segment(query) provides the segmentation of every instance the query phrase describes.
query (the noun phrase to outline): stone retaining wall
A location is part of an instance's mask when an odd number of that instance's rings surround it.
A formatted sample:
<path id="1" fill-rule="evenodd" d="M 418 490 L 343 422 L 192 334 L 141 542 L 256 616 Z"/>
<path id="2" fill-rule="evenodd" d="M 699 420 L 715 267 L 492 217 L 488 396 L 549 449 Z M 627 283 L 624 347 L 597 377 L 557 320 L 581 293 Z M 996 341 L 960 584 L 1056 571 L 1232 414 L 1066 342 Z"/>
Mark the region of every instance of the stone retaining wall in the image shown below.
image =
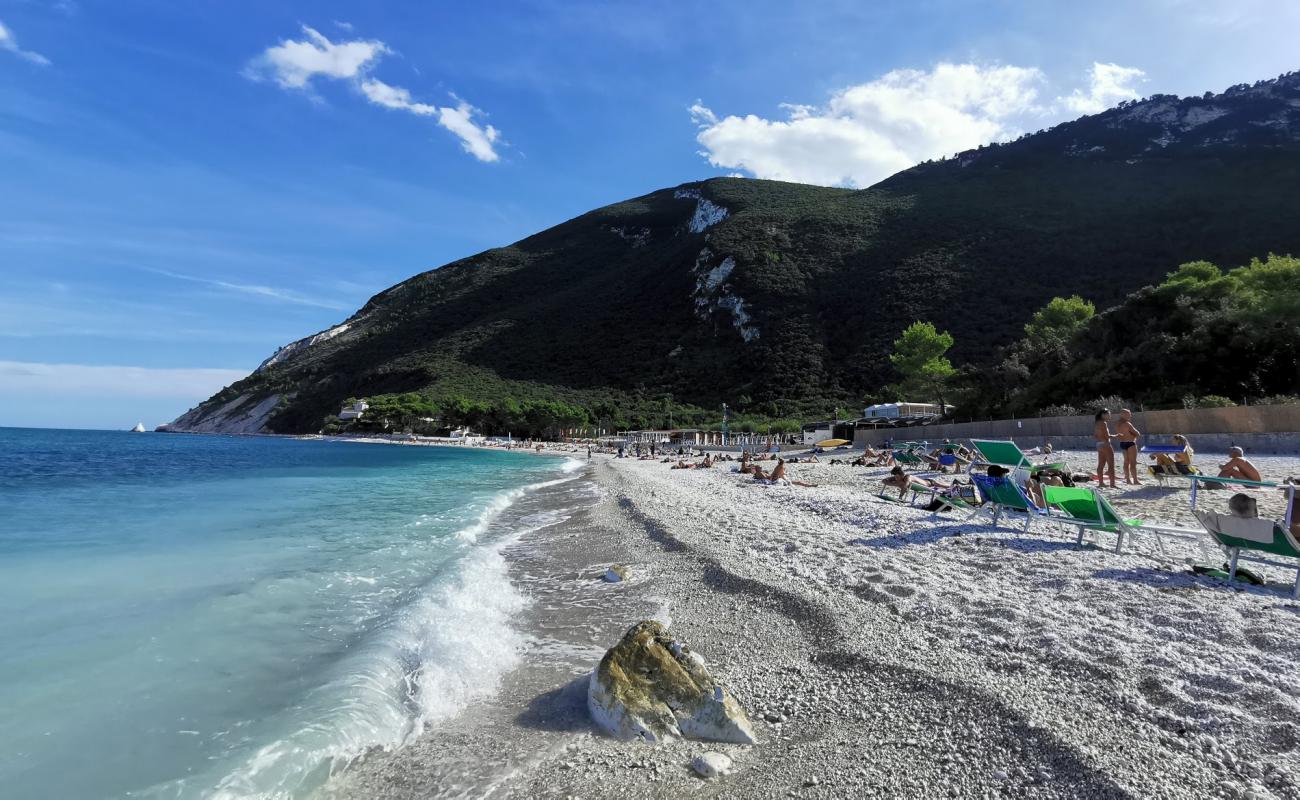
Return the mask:
<path id="1" fill-rule="evenodd" d="M 1300 405 L 1275 405 L 1203 409 L 1183 409 L 1135 412 L 1134 421 L 1146 440 L 1167 441 L 1174 434 L 1186 434 L 1197 451 L 1222 452 L 1233 446 L 1241 446 L 1249 453 L 1300 453 Z M 1087 449 L 1092 447 L 1094 417 L 1080 416 L 981 421 L 900 429 L 857 430 L 854 446 L 883 444 L 887 440 L 923 439 L 928 440 L 984 438 L 989 439 L 1013 439 L 1028 449 L 1049 440 L 1058 449 Z"/>

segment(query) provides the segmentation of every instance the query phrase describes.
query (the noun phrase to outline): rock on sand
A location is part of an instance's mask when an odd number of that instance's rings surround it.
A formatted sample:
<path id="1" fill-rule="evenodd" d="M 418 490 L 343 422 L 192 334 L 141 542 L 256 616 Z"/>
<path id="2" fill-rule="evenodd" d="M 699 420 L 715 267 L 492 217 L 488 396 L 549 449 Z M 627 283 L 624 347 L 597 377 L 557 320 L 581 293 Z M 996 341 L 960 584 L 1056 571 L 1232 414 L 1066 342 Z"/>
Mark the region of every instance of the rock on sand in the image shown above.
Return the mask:
<path id="1" fill-rule="evenodd" d="M 656 743 L 682 737 L 753 745 L 755 736 L 750 720 L 742 707 L 709 673 L 702 658 L 672 638 L 659 622 L 643 621 L 630 629 L 620 642 L 608 651 L 591 677 L 588 692 L 589 710 L 596 724 L 617 738 L 627 740 L 639 738 Z"/>
<path id="2" fill-rule="evenodd" d="M 697 774 L 706 779 L 728 774 L 732 766 L 732 760 L 724 754 L 715 752 L 705 752 L 695 758 L 692 762 L 691 767 Z"/>

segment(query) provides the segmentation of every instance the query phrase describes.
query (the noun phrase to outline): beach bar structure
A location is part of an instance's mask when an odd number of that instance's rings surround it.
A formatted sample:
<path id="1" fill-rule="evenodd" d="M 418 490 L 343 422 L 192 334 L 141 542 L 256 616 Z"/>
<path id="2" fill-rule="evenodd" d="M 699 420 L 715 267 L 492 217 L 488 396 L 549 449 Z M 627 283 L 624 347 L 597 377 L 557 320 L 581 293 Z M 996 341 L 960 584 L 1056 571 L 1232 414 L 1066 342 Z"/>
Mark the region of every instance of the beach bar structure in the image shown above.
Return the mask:
<path id="1" fill-rule="evenodd" d="M 891 418 L 929 416 L 940 416 L 944 410 L 937 404 L 898 401 L 893 403 L 876 404 L 865 408 L 863 418 Z M 949 410 L 954 407 L 948 406 Z"/>
<path id="2" fill-rule="evenodd" d="M 810 446 L 820 441 L 839 438 L 853 441 L 855 426 L 855 420 L 832 420 L 809 423 L 802 425 L 800 443 Z"/>

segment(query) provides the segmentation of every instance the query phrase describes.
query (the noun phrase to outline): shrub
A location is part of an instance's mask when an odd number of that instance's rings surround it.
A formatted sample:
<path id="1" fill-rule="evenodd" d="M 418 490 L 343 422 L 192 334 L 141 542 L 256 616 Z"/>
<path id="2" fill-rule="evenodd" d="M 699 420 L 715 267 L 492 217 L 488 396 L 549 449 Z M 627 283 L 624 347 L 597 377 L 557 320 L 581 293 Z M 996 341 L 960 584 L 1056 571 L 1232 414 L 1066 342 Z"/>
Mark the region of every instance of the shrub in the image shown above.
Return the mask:
<path id="1" fill-rule="evenodd" d="M 1053 404 L 1039 409 L 1038 416 L 1043 417 L 1054 417 L 1077 416 L 1082 413 L 1079 409 L 1071 405 L 1065 404 Z"/>
<path id="2" fill-rule="evenodd" d="M 1280 395 L 1273 395 L 1260 398 L 1253 402 L 1257 405 L 1293 405 L 1300 404 L 1300 396 L 1294 395 L 1278 394 Z"/>
<path id="3" fill-rule="evenodd" d="M 1120 409 L 1125 408 L 1133 409 L 1135 405 L 1131 400 L 1115 395 L 1097 398 L 1087 403 L 1083 404 L 1083 409 L 1084 413 L 1095 413 L 1103 408 L 1107 408 L 1113 413 L 1117 413 Z"/>
<path id="4" fill-rule="evenodd" d="M 1218 395 L 1206 395 L 1198 399 L 1190 396 L 1183 397 L 1184 408 L 1219 408 L 1233 407 L 1238 404 L 1231 399 Z"/>

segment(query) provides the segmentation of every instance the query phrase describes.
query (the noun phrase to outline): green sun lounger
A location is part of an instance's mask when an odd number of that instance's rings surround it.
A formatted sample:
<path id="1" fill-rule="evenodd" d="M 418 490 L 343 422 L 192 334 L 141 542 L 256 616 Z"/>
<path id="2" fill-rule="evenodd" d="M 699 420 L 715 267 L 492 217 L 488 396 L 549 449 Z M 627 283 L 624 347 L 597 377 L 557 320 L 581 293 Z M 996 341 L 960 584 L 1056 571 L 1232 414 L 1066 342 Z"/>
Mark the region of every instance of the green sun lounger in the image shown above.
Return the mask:
<path id="1" fill-rule="evenodd" d="M 1050 508 L 1058 509 L 1066 516 L 1052 518 L 1066 525 L 1076 526 L 1079 530 L 1078 543 L 1082 545 L 1086 531 L 1113 533 L 1117 535 L 1116 553 L 1122 553 L 1125 538 L 1139 532 L 1149 533 L 1153 536 L 1162 555 L 1167 557 L 1162 536 L 1166 535 L 1196 541 L 1202 534 L 1200 530 L 1153 524 L 1139 519 L 1122 517 L 1102 494 L 1090 488 L 1078 487 L 1061 487 L 1045 485 L 1043 489 L 1045 501 Z"/>
<path id="2" fill-rule="evenodd" d="M 909 450 L 894 450 L 893 456 L 896 463 L 900 465 L 910 465 L 908 466 L 922 465 L 926 463 L 922 458 Z"/>
<path id="3" fill-rule="evenodd" d="M 1028 532 L 1033 516 L 1045 516 L 1045 511 L 1036 505 L 1016 482 L 1007 477 L 991 477 L 979 474 L 971 474 L 971 478 L 985 502 L 985 507 L 980 509 L 980 513 L 992 513 L 992 525 L 996 527 L 1003 511 L 1023 512 L 1025 516 L 1024 530 Z"/>
<path id="4" fill-rule="evenodd" d="M 1196 515 L 1214 540 L 1227 551 L 1229 559 L 1229 581 L 1236 579 L 1238 561 L 1243 559 L 1290 569 L 1296 569 L 1296 578 L 1292 591 L 1292 598 L 1300 598 L 1300 543 L 1289 531 L 1289 519 L 1280 523 L 1270 519 L 1244 518 L 1214 512 L 1196 511 Z M 1280 557 L 1293 560 L 1289 562 L 1275 560 Z"/>
<path id="5" fill-rule="evenodd" d="M 972 518 L 980 513 L 980 507 L 958 496 L 944 495 L 938 490 L 931 490 L 928 495 L 932 500 L 936 500 L 942 504 L 941 508 L 935 510 L 934 515 L 945 509 L 953 511 L 968 518 Z"/>
<path id="6" fill-rule="evenodd" d="M 973 468 L 976 464 L 1001 466 L 1011 470 L 1024 469 L 1032 472 L 1042 469 L 1064 469 L 1064 462 L 1034 464 L 1013 440 L 984 440 L 972 439 L 971 443 L 981 458 L 971 463 Z"/>

